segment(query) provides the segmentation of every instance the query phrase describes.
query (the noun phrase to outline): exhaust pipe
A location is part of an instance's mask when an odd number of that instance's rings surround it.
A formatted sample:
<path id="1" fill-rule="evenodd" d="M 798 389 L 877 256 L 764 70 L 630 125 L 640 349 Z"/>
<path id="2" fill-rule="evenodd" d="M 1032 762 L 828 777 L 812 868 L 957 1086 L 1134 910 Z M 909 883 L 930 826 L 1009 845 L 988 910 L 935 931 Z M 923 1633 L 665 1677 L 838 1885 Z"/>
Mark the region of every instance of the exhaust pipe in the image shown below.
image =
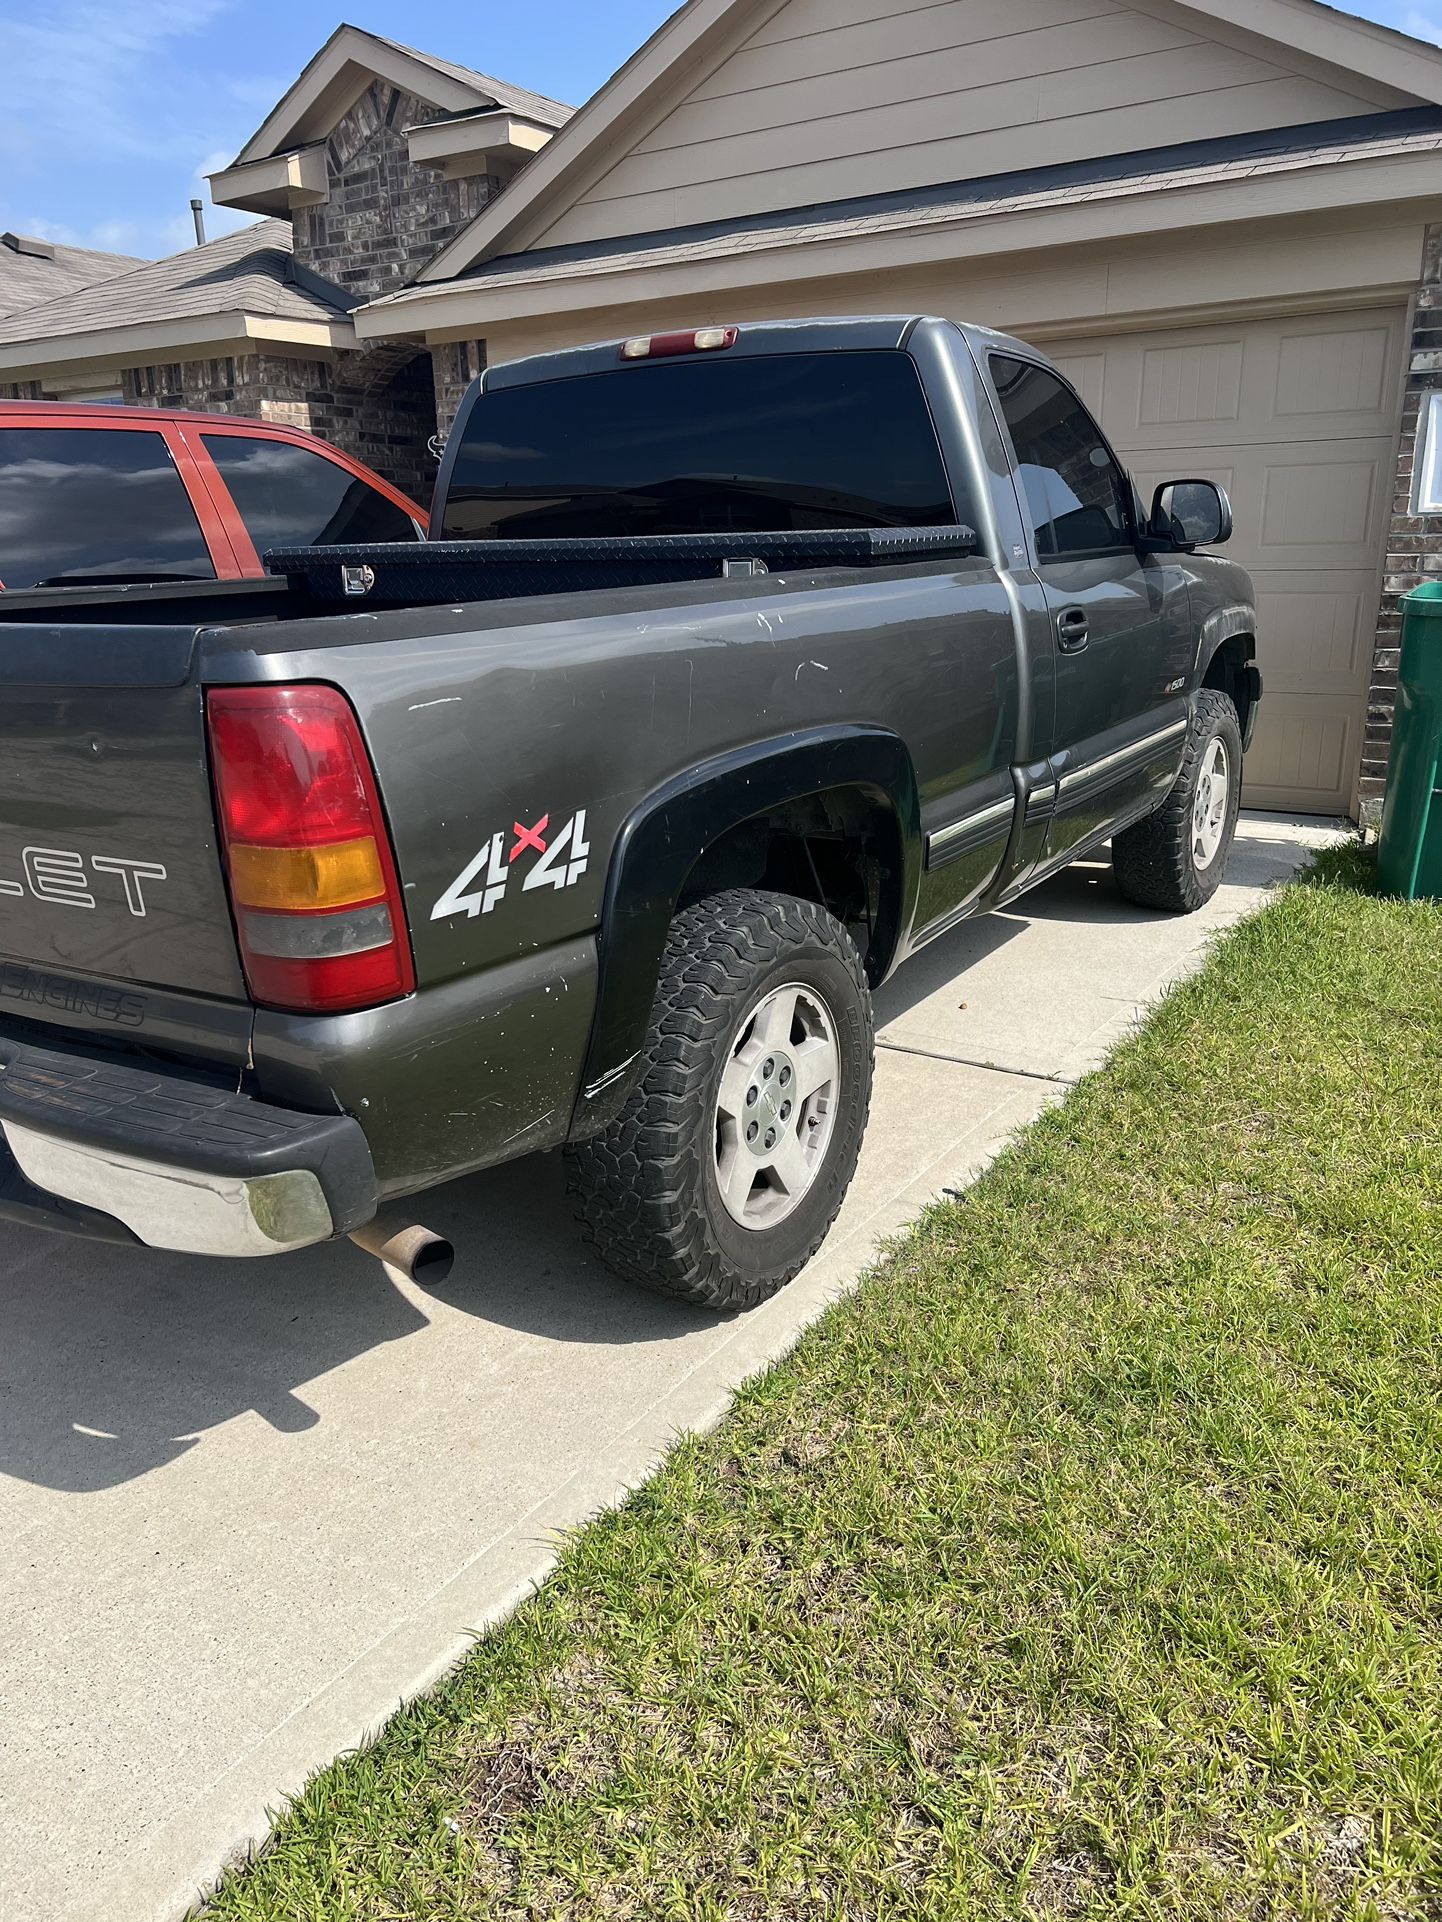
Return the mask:
<path id="1" fill-rule="evenodd" d="M 381 1213 L 367 1224 L 350 1232 L 349 1238 L 358 1246 L 419 1285 L 436 1286 L 444 1281 L 453 1268 L 455 1253 L 452 1244 L 443 1237 L 398 1215 Z"/>

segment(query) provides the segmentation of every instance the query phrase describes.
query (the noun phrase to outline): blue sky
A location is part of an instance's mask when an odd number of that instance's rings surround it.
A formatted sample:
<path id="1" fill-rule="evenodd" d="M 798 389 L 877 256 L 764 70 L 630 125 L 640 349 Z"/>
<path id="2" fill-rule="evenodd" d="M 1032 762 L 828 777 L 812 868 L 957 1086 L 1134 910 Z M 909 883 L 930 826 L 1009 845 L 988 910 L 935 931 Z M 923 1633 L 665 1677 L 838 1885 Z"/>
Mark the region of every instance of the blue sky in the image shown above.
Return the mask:
<path id="1" fill-rule="evenodd" d="M 205 194 L 201 176 L 228 161 L 338 22 L 338 4 L 355 23 L 573 103 L 581 103 L 667 17 L 672 0 L 536 0 L 483 7 L 417 0 L 407 7 L 353 0 L 8 0 L 0 0 L 0 42 L 5 48 L 4 111 L 0 121 L 0 226 L 75 243 L 154 256 L 191 244 L 190 195 Z M 1353 10 L 1419 36 L 1442 41 L 1442 0 L 1360 0 Z M 247 218 L 207 206 L 208 231 L 214 236 Z"/>

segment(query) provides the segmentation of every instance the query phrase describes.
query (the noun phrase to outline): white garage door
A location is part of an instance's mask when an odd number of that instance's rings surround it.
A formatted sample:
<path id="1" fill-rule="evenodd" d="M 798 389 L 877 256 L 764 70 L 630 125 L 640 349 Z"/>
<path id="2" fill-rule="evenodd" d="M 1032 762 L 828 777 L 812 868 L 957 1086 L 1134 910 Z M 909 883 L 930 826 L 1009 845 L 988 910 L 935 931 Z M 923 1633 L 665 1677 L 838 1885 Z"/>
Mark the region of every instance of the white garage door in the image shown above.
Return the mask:
<path id="1" fill-rule="evenodd" d="M 1250 571 L 1258 591 L 1258 651 L 1266 692 L 1247 769 L 1246 799 L 1254 806 L 1303 811 L 1348 812 L 1353 806 L 1361 752 L 1384 537 L 1390 510 L 1402 372 L 1405 311 L 1383 309 L 1059 342 L 1047 349 L 1103 423 L 1149 502 L 1156 481 L 1190 475 L 1215 478 L 1228 488 L 1235 511 L 1235 535 L 1225 553 Z"/>

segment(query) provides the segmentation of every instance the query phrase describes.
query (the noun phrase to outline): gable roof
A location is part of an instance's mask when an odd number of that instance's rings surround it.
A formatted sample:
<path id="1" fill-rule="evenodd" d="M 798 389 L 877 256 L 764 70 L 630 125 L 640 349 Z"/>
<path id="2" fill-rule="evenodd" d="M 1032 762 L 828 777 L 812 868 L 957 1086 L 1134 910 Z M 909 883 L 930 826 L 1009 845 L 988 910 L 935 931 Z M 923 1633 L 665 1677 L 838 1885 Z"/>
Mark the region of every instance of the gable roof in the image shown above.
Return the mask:
<path id="1" fill-rule="evenodd" d="M 498 255 L 520 253 L 536 243 L 608 168 L 612 167 L 712 70 L 788 4 L 790 0 L 688 0 L 566 125 L 513 184 L 433 258 L 418 278 L 421 283 L 445 282 Z M 1207 23 L 1245 35 L 1250 42 L 1268 41 L 1307 62 L 1353 78 L 1363 92 L 1357 108 L 1442 102 L 1442 48 L 1347 14 L 1318 0 L 1177 0 L 1176 12 L 1194 18 L 1201 32 Z M 1148 11 L 1148 0 L 1136 0 L 1139 10 Z"/>
<path id="2" fill-rule="evenodd" d="M 351 343 L 350 295 L 293 263 L 290 222 L 272 218 L 158 261 L 147 263 L 0 320 L 0 370 L 104 357 L 122 364 L 138 364 L 142 357 L 177 358 L 189 343 L 218 352 L 217 342 L 244 338 Z"/>
<path id="3" fill-rule="evenodd" d="M 494 105 L 526 115 L 556 127 L 569 120 L 575 113 L 574 107 L 477 71 L 417 50 L 384 36 L 374 35 L 375 39 L 399 53 L 416 59 L 440 74 L 475 89 L 480 97 L 477 104 L 481 106 Z"/>
<path id="4" fill-rule="evenodd" d="M 75 247 L 8 232 L 0 236 L 0 317 L 38 305 L 65 293 L 114 276 L 143 264 L 139 257 Z"/>
<path id="5" fill-rule="evenodd" d="M 234 168 L 287 153 L 323 138 L 378 77 L 446 112 L 454 113 L 499 106 L 557 128 L 571 118 L 573 108 L 544 96 L 344 22 L 325 42 L 231 163 Z"/>

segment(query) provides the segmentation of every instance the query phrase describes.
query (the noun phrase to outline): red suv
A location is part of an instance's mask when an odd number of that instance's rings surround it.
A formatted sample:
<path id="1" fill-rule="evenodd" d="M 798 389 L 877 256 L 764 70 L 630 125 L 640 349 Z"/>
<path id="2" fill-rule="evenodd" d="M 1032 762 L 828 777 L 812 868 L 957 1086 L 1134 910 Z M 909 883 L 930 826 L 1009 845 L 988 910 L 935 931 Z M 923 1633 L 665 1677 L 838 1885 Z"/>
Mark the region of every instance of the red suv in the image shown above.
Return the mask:
<path id="1" fill-rule="evenodd" d="M 267 549 L 295 545 L 407 540 L 423 537 L 424 511 L 357 461 L 301 430 L 229 416 L 50 402 L 0 400 L 0 587 L 19 588 L 105 582 L 231 579 L 260 576 Z"/>

